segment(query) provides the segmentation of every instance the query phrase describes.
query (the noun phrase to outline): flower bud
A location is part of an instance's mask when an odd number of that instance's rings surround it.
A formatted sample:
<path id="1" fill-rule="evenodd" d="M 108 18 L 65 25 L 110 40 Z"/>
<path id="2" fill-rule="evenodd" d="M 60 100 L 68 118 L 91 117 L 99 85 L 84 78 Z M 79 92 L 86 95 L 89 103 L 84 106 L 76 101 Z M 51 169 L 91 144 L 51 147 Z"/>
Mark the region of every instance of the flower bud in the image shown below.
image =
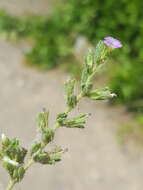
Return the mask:
<path id="1" fill-rule="evenodd" d="M 43 129 L 48 127 L 48 124 L 49 112 L 48 112 L 44 109 L 43 111 L 39 113 L 37 120 L 38 124 L 40 130 L 44 130 Z"/>
<path id="2" fill-rule="evenodd" d="M 106 46 L 103 41 L 99 41 L 99 42 L 96 47 L 95 52 L 95 61 L 97 65 L 101 64 L 103 61 L 101 60 L 104 60 L 106 58 L 107 50 Z"/>
<path id="3" fill-rule="evenodd" d="M 30 153 L 31 156 L 39 151 L 41 147 L 41 143 L 37 143 L 33 144 L 31 148 Z"/>
<path id="4" fill-rule="evenodd" d="M 79 116 L 69 120 L 65 120 L 63 124 L 64 127 L 71 128 L 84 128 L 85 126 L 86 120 L 88 115 L 86 114 L 83 114 L 79 115 Z"/>
<path id="5" fill-rule="evenodd" d="M 85 57 L 85 63 L 88 68 L 88 71 L 91 72 L 92 72 L 92 69 L 94 65 L 94 53 L 92 49 L 90 49 L 89 51 L 88 49 L 87 55 Z"/>
<path id="6" fill-rule="evenodd" d="M 45 152 L 37 154 L 34 158 L 34 161 L 42 164 L 48 164 L 48 163 L 50 159 L 49 153 L 48 152 Z"/>
<path id="7" fill-rule="evenodd" d="M 94 90 L 88 93 L 87 96 L 93 100 L 105 100 L 116 96 L 116 94 L 110 92 L 109 88 L 108 87 L 104 87 L 106 88 L 98 89 Z"/>
<path id="8" fill-rule="evenodd" d="M 87 59 L 87 63 L 85 62 L 83 70 L 81 76 L 81 85 L 80 83 L 82 94 L 85 95 L 91 90 L 93 85 L 91 81 L 92 79 L 92 77 L 91 77 L 94 71 L 93 68 L 94 70 L 94 59 L 93 55 L 87 54 Z M 93 59 L 91 60 L 89 61 L 90 60 L 88 59 Z M 88 64 L 88 61 L 90 62 Z"/>
<path id="9" fill-rule="evenodd" d="M 7 138 L 5 134 L 2 134 L 1 137 L 1 141 L 3 146 L 8 146 L 10 143 L 10 141 L 8 137 Z"/>
<path id="10" fill-rule="evenodd" d="M 67 117 L 67 113 L 63 112 L 58 114 L 56 119 L 59 124 L 62 125 L 63 125 L 64 122 Z"/>
<path id="11" fill-rule="evenodd" d="M 67 106 L 70 108 L 74 108 L 76 106 L 77 102 L 77 98 L 74 93 L 75 85 L 75 80 L 71 79 L 69 80 L 65 83 L 65 95 L 67 102 Z"/>
<path id="12" fill-rule="evenodd" d="M 15 168 L 13 172 L 13 173 L 12 177 L 14 181 L 15 179 L 18 183 L 19 182 L 23 179 L 25 172 L 25 171 L 24 167 L 17 167 L 19 168 Z"/>
<path id="13" fill-rule="evenodd" d="M 50 164 L 55 164 L 55 163 L 60 161 L 64 152 L 61 148 L 56 148 L 54 149 L 50 152 L 44 152 L 40 153 L 34 157 L 34 161 L 37 162 L 41 163 L 42 164 L 48 164 L 52 165 Z"/>
<path id="14" fill-rule="evenodd" d="M 47 144 L 53 140 L 54 136 L 54 130 L 50 128 L 45 128 L 42 133 L 42 141 L 46 144 Z"/>
<path id="15" fill-rule="evenodd" d="M 55 164 L 57 162 L 61 161 L 62 155 L 62 153 L 60 152 L 53 154 L 50 155 L 50 160 L 49 158 L 48 164 Z"/>
<path id="16" fill-rule="evenodd" d="M 25 172 L 25 171 L 24 167 L 19 167 L 18 170 L 18 181 L 21 181 L 23 179 Z"/>

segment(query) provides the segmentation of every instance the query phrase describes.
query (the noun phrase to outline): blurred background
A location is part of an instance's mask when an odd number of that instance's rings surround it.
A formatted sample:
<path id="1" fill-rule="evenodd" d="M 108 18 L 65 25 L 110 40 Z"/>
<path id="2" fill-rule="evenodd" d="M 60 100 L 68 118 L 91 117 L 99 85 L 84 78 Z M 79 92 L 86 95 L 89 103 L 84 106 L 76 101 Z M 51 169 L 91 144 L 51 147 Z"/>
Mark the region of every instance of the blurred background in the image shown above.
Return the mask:
<path id="1" fill-rule="evenodd" d="M 108 85 L 118 96 L 111 102 L 95 102 L 84 100 L 79 104 L 78 109 L 73 112 L 91 113 L 86 129 L 82 130 L 76 129 L 63 129 L 58 131 L 55 139 L 55 143 L 69 149 L 62 161 L 54 166 L 43 166 L 36 164 L 28 171 L 22 183 L 16 186 L 16 190 L 38 190 L 42 189 L 61 190 L 93 190 L 97 189 L 104 190 L 141 190 L 143 185 L 143 87 L 143 2 L 140 0 L 121 0 L 117 2 L 116 0 L 49 0 L 0 0 L 0 133 L 4 133 L 11 137 L 17 137 L 21 139 L 23 145 L 27 146 L 31 144 L 36 134 L 36 128 L 35 115 L 44 107 L 50 110 L 50 115 L 51 125 L 54 120 L 57 113 L 63 111 L 65 107 L 63 92 L 63 85 L 68 76 L 72 75 L 78 79 L 81 72 L 84 54 L 89 47 L 95 47 L 97 41 L 107 36 L 112 36 L 120 40 L 123 44 L 123 48 L 115 51 L 112 56 L 106 68 L 95 80 L 95 85 L 102 87 Z M 0 190 L 4 190 L 8 182 L 8 177 L 3 169 L 0 167 Z"/>

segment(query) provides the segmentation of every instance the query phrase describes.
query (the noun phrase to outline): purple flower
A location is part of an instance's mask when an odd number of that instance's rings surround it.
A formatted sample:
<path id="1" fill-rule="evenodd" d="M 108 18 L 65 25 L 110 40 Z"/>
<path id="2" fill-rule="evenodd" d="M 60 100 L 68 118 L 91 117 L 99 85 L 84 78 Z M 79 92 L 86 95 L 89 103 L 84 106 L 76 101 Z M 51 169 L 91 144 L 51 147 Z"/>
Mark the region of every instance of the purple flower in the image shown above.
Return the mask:
<path id="1" fill-rule="evenodd" d="M 113 49 L 116 48 L 121 48 L 122 46 L 121 42 L 118 40 L 112 37 L 105 37 L 103 41 L 107 46 Z"/>

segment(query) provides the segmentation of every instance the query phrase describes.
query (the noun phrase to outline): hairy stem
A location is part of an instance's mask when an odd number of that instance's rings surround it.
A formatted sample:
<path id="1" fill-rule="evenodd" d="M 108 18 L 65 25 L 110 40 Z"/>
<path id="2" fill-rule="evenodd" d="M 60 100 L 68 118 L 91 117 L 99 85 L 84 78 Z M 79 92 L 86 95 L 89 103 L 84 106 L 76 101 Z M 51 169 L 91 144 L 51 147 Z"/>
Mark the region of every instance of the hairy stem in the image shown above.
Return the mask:
<path id="1" fill-rule="evenodd" d="M 30 159 L 24 168 L 25 170 L 25 171 L 29 169 L 34 162 L 34 160 L 32 159 Z"/>
<path id="2" fill-rule="evenodd" d="M 10 181 L 8 185 L 6 190 L 12 190 L 16 183 L 16 181 L 12 180 L 14 181 Z"/>
<path id="3" fill-rule="evenodd" d="M 24 168 L 26 172 L 34 163 L 33 157 L 32 159 L 31 157 L 27 163 Z M 6 190 L 12 190 L 15 185 L 17 182 L 15 181 L 10 181 L 10 182 Z M 77 104 L 83 96 L 83 95 L 81 92 L 77 97 Z M 60 126 L 58 122 L 57 121 L 53 127 L 55 130 L 59 128 Z M 67 115 L 68 114 L 72 111 L 72 108 L 67 108 L 66 111 Z M 42 151 L 47 145 L 48 144 L 44 144 L 44 142 L 40 150 L 38 151 Z"/>

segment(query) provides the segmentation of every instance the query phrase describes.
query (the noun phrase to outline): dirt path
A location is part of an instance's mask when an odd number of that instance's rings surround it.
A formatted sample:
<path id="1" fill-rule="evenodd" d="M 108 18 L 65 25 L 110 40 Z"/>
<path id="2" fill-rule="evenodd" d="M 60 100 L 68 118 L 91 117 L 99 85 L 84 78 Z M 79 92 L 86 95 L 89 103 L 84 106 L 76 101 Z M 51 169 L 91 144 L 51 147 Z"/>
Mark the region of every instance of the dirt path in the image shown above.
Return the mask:
<path id="1" fill-rule="evenodd" d="M 51 4 L 54 0 L 0 0 L 0 8 L 5 9 L 11 13 L 17 15 L 22 15 L 31 13 L 36 14 L 40 14 L 38 13 L 42 14 L 46 13 L 50 10 Z M 60 0 L 55 0 L 58 1 Z"/>
<path id="2" fill-rule="evenodd" d="M 142 153 L 136 153 L 132 154 L 118 145 L 115 133 L 116 126 L 121 123 L 129 119 L 128 114 L 122 109 L 112 108 L 104 103 L 97 103 L 83 100 L 79 105 L 79 112 L 88 113 L 92 113 L 85 130 L 70 130 L 65 129 L 59 130 L 56 136 L 56 143 L 69 148 L 69 152 L 65 154 L 62 162 L 54 166 L 49 166 L 45 167 L 38 165 L 30 169 L 22 183 L 15 188 L 18 190 L 142 190 L 143 184 L 143 157 Z M 51 112 L 50 116 L 53 121 L 56 112 L 64 111 L 63 84 L 67 76 L 63 72 L 58 70 L 45 73 L 26 68 L 21 64 L 22 60 L 22 51 L 20 47 L 17 47 L 5 41 L 0 40 L 0 127 L 0 132 L 12 137 L 15 136 L 21 139 L 24 145 L 29 145 L 29 144 L 35 135 L 36 128 L 35 121 L 35 114 L 41 110 L 43 106 L 48 108 Z M 5 171 L 0 167 L 0 190 L 2 190 L 6 187 L 7 181 L 7 177 Z M 1 0 L 0 5 L 8 3 L 13 0 L 7 1 Z M 19 6 L 22 6 L 22 1 L 19 0 Z"/>

